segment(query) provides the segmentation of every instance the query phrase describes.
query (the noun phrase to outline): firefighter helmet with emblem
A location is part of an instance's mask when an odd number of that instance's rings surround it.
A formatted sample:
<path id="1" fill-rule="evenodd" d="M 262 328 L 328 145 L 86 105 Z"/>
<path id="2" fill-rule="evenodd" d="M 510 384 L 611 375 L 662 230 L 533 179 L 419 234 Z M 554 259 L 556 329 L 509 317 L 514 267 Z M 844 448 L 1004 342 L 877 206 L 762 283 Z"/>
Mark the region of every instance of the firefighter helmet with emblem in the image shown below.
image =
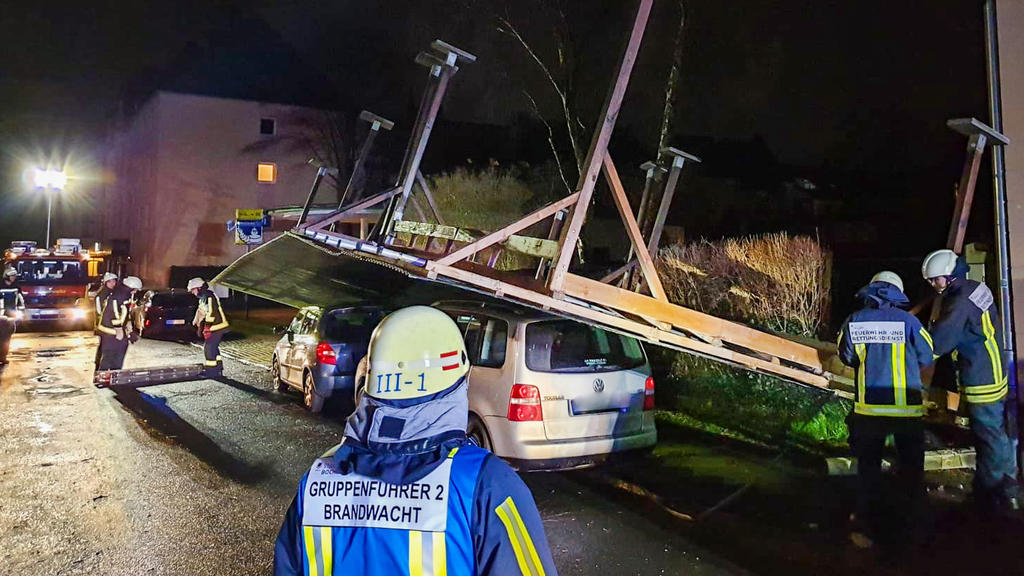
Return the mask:
<path id="1" fill-rule="evenodd" d="M 461 331 L 452 319 L 442 311 L 426 306 L 413 306 L 395 311 L 384 318 L 375 329 L 371 337 L 367 354 L 368 372 L 364 390 L 368 396 L 383 400 L 410 400 L 431 397 L 452 387 L 469 371 L 469 364 Z"/>
<path id="2" fill-rule="evenodd" d="M 927 255 L 922 264 L 922 274 L 924 279 L 928 280 L 939 277 L 950 276 L 953 274 L 957 261 L 957 254 L 948 248 L 934 251 Z"/>

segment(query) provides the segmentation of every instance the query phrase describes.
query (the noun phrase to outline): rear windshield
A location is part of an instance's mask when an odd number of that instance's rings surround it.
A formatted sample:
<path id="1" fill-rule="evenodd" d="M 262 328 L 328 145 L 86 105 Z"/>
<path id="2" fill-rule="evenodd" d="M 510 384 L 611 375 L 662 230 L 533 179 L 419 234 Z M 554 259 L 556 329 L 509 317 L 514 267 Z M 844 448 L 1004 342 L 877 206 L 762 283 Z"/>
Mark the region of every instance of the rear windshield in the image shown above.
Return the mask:
<path id="1" fill-rule="evenodd" d="M 326 340 L 333 342 L 342 342 L 351 343 L 368 342 L 372 331 L 384 316 L 385 312 L 374 310 L 342 311 L 331 311 L 325 316 L 321 323 L 322 334 Z"/>
<path id="2" fill-rule="evenodd" d="M 526 364 L 530 370 L 542 372 L 603 372 L 636 368 L 644 364 L 645 360 L 640 343 L 633 338 L 569 320 L 553 320 L 530 323 L 526 329 Z"/>
<path id="3" fill-rule="evenodd" d="M 164 307 L 182 307 L 197 306 L 198 302 L 197 298 L 188 293 L 176 294 L 158 293 L 153 296 L 151 300 L 152 305 Z"/>

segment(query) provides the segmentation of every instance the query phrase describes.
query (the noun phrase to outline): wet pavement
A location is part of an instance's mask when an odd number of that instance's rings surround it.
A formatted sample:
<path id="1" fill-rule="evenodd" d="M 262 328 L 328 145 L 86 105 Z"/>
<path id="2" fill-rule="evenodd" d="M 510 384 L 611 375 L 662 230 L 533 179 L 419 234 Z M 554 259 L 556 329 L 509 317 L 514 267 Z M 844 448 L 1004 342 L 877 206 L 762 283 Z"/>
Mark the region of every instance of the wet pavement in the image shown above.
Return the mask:
<path id="1" fill-rule="evenodd" d="M 93 388 L 91 381 L 95 337 L 83 332 L 15 335 L 9 364 L 0 379 L 0 574 L 269 574 L 275 536 L 298 481 L 312 460 L 339 440 L 342 429 L 338 415 L 311 415 L 302 408 L 297 395 L 273 392 L 268 372 L 254 364 L 227 359 L 224 379 L 172 384 L 118 392 Z M 593 483 L 589 475 L 548 473 L 525 476 L 538 502 L 560 574 L 741 574 L 745 572 L 652 516 L 630 498 Z M 201 362 L 201 352 L 187 345 L 145 339 L 129 351 L 126 368 Z"/>

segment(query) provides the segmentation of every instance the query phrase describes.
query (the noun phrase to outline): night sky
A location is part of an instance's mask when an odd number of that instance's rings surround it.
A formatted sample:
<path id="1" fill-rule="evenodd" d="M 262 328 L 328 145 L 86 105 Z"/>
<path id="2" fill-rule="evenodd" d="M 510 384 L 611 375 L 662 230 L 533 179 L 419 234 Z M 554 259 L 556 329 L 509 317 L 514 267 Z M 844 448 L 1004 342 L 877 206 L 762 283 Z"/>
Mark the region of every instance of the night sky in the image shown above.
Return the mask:
<path id="1" fill-rule="evenodd" d="M 770 164 L 773 173 L 801 174 L 840 186 L 851 221 L 873 219 L 881 234 L 849 258 L 915 258 L 944 239 L 952 207 L 951 191 L 963 159 L 964 139 L 944 127 L 947 118 L 973 116 L 988 121 L 981 2 L 938 0 L 924 4 L 868 0 L 837 2 L 794 0 L 784 2 L 687 0 L 684 56 L 674 142 L 712 158 L 707 172 L 750 179 Z M 51 158 L 75 165 L 75 175 L 101 184 L 103 145 L 111 122 L 154 88 L 173 87 L 176 80 L 190 76 L 191 54 L 222 54 L 248 42 L 289 58 L 280 77 L 261 87 L 293 86 L 286 99 L 345 109 L 368 108 L 401 121 L 412 115 L 425 74 L 411 59 L 434 38 L 442 38 L 480 56 L 457 76 L 442 116 L 452 120 L 507 124 L 530 113 L 520 91 L 523 82 L 543 97 L 543 88 L 517 46 L 496 31 L 492 15 L 505 12 L 542 51 L 548 26 L 534 0 L 514 2 L 464 0 L 316 1 L 201 1 L 139 2 L 9 2 L 0 19 L 0 185 L 0 242 L 19 235 L 41 236 L 45 212 L 20 183 L 23 166 Z M 663 88 L 678 18 L 677 0 L 661 0 L 656 5 L 617 131 L 620 165 L 654 155 Z M 634 2 L 564 1 L 580 51 L 580 106 L 591 123 L 605 93 L 635 6 Z M 969 240 L 991 238 L 988 174 L 982 173 Z M 719 153 L 725 143 L 757 144 L 772 161 L 761 164 Z M 208 92 L 241 96 L 262 89 L 237 78 L 206 82 Z M 84 192 L 77 205 L 89 203 Z"/>

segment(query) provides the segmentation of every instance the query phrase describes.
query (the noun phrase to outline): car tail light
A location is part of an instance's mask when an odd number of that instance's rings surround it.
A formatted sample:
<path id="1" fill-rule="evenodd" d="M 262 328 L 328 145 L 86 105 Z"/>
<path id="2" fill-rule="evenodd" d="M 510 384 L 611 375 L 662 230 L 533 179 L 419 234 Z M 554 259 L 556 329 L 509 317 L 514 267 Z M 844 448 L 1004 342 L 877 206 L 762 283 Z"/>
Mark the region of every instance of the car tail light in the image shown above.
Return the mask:
<path id="1" fill-rule="evenodd" d="M 337 359 L 337 355 L 329 343 L 325 342 L 322 342 L 317 345 L 316 352 L 317 361 L 321 364 L 336 365 Z"/>
<path id="2" fill-rule="evenodd" d="M 144 326 L 146 327 L 150 326 L 151 322 L 149 319 L 146 319 L 144 322 Z"/>
<path id="3" fill-rule="evenodd" d="M 645 382 L 643 411 L 653 410 L 655 407 L 655 383 L 653 377 L 649 376 Z"/>
<path id="4" fill-rule="evenodd" d="M 536 386 L 530 385 L 515 384 L 512 388 L 508 409 L 508 420 L 517 422 L 526 421 L 543 421 L 543 416 L 539 390 Z"/>

